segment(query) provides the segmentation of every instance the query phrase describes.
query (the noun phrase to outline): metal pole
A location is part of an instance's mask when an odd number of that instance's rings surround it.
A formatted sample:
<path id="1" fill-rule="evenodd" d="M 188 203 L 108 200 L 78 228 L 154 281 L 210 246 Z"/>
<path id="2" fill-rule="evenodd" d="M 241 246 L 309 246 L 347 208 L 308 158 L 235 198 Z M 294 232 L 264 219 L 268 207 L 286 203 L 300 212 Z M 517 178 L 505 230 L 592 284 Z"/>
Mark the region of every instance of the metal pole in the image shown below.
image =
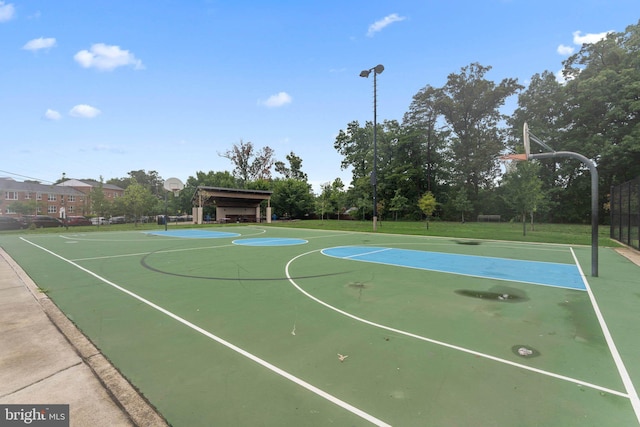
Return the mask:
<path id="1" fill-rule="evenodd" d="M 167 193 L 168 193 L 165 189 L 165 212 L 164 219 L 165 231 L 167 231 L 168 221 L 168 208 Z"/>
<path id="2" fill-rule="evenodd" d="M 376 77 L 377 73 L 374 69 L 374 142 L 374 150 L 373 169 L 371 178 L 373 189 L 373 231 L 377 231 L 377 174 L 376 176 L 377 168 L 377 82 Z"/>
<path id="3" fill-rule="evenodd" d="M 593 277 L 598 277 L 598 180 L 598 172 L 594 163 L 586 157 L 580 154 L 572 152 L 565 152 L 561 151 L 559 152 L 532 154 L 528 155 L 528 159 L 544 159 L 560 157 L 567 157 L 577 159 L 589 167 L 591 175 L 591 207 L 592 243 L 591 272 Z"/>

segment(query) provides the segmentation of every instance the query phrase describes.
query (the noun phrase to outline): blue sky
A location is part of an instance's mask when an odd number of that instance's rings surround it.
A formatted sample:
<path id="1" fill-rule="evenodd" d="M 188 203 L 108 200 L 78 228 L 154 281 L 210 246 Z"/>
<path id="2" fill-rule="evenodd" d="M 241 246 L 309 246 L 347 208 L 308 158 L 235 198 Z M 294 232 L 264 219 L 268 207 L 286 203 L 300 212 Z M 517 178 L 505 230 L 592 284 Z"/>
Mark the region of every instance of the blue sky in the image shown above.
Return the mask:
<path id="1" fill-rule="evenodd" d="M 621 31 L 639 21 L 639 0 L 526 1 L 522 0 L 400 0 L 248 1 L 182 0 L 0 0 L 0 176 L 29 177 L 52 182 L 61 177 L 107 179 L 127 176 L 129 170 L 156 170 L 163 178 L 176 177 L 184 181 L 198 171 L 231 171 L 234 165 L 219 155 L 241 140 L 273 148 L 279 161 L 292 151 L 303 159 L 302 168 L 315 188 L 340 176 L 348 185 L 351 173 L 340 169 L 341 158 L 332 147 L 336 134 L 350 122 L 373 120 L 373 80 L 359 77 L 360 71 L 383 63 L 385 71 L 378 76 L 378 122 L 391 118 L 401 121 L 415 94 L 426 85 L 443 86 L 448 76 L 473 62 L 494 67 L 486 77 L 497 82 L 511 76 L 526 85 L 532 74 L 560 70 L 562 61 L 583 43 L 596 40 L 608 31 Z"/>

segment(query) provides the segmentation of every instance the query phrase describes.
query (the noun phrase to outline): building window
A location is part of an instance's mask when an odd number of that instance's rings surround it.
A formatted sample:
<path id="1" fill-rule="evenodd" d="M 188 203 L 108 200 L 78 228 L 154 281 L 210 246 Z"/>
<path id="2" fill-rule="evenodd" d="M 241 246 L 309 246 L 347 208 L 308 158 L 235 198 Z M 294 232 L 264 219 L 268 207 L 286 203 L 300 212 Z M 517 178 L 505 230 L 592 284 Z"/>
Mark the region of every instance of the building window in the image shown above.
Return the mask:
<path id="1" fill-rule="evenodd" d="M 5 211 L 6 214 L 15 214 L 18 212 L 13 211 L 10 207 L 7 207 Z"/>
<path id="2" fill-rule="evenodd" d="M 8 191 L 6 192 L 5 193 L 5 199 L 8 200 L 18 200 L 18 192 Z"/>
<path id="3" fill-rule="evenodd" d="M 75 196 L 73 195 L 68 195 L 67 198 L 68 201 L 71 202 L 75 202 Z"/>
<path id="4" fill-rule="evenodd" d="M 74 206 L 68 206 L 66 210 L 67 210 L 69 214 L 73 214 L 74 212 Z"/>
<path id="5" fill-rule="evenodd" d="M 48 199 L 46 200 L 51 201 L 56 201 L 56 199 L 57 201 L 56 194 L 49 193 L 48 195 Z"/>
<path id="6" fill-rule="evenodd" d="M 57 211 L 57 206 L 53 205 L 49 205 L 47 211 L 47 213 L 51 214 L 55 214 Z"/>
<path id="7" fill-rule="evenodd" d="M 36 193 L 36 200 L 42 200 L 42 194 L 40 193 Z"/>
<path id="8" fill-rule="evenodd" d="M 26 192 L 25 195 L 25 200 L 30 200 L 31 198 L 31 194 L 30 192 Z"/>

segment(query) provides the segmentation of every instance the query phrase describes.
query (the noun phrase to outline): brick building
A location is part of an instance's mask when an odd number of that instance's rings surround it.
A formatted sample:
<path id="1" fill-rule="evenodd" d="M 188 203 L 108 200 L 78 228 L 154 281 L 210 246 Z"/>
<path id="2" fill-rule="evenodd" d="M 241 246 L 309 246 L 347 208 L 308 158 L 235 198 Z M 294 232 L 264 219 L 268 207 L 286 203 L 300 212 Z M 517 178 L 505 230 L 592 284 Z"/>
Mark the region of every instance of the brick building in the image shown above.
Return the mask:
<path id="1" fill-rule="evenodd" d="M 61 218 L 64 212 L 65 216 L 91 215 L 90 191 L 101 184 L 96 181 L 71 179 L 59 184 L 43 184 L 32 181 L 19 182 L 7 177 L 0 177 L 0 215 L 19 217 L 23 215 L 16 210 L 16 204 L 29 207 L 34 210 L 28 214 L 48 215 Z M 102 184 L 103 192 L 106 200 L 112 201 L 124 194 L 124 190 L 114 185 Z"/>

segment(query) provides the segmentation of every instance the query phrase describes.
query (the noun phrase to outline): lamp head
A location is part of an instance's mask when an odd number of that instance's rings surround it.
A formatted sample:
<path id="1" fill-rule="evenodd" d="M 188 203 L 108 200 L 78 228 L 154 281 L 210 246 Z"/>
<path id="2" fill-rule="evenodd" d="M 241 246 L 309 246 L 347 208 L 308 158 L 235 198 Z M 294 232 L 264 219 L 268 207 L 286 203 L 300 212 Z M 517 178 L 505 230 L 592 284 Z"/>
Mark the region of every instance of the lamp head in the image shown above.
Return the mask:
<path id="1" fill-rule="evenodd" d="M 363 70 L 362 72 L 361 70 L 360 77 L 368 78 L 368 77 L 371 72 L 371 70 Z"/>
<path id="2" fill-rule="evenodd" d="M 373 68 L 376 74 L 381 74 L 384 70 L 384 66 L 382 64 L 378 64 L 377 66 Z"/>

